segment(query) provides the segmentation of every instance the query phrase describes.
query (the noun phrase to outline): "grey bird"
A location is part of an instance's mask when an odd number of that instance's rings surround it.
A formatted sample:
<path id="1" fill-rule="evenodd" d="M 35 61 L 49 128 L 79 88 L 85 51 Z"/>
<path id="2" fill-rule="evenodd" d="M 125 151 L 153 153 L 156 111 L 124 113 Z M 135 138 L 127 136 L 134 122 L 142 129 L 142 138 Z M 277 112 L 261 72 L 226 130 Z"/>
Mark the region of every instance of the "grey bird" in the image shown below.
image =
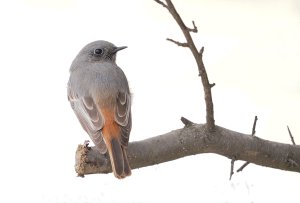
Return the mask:
<path id="1" fill-rule="evenodd" d="M 113 172 L 115 177 L 120 179 L 125 177 L 131 175 L 131 170 L 127 156 L 127 149 L 132 122 L 131 119 L 131 96 L 127 79 L 123 71 L 116 65 L 116 53 L 121 50 L 127 48 L 126 46 L 118 47 L 108 41 L 99 40 L 87 44 L 79 53 L 71 64 L 70 72 L 70 76 L 68 84 L 68 99 L 77 117 L 83 128 L 88 134 L 100 153 L 105 154 L 108 150 Z"/>

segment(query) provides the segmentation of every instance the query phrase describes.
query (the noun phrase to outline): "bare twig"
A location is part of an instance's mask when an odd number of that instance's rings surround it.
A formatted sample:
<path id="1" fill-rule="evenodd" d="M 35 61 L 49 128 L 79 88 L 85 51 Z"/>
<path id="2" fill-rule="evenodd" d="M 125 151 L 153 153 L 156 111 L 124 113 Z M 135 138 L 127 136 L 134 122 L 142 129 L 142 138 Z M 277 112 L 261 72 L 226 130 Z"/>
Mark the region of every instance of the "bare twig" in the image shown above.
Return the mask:
<path id="1" fill-rule="evenodd" d="M 173 40 L 174 39 L 167 38 L 167 40 L 172 42 L 179 46 L 185 47 L 189 47 L 188 44 L 189 43 L 184 43 Z"/>
<path id="2" fill-rule="evenodd" d="M 258 119 L 256 115 L 255 117 L 252 129 L 252 136 L 254 136 L 256 132 L 256 124 Z"/>
<path id="3" fill-rule="evenodd" d="M 211 88 L 215 86 L 215 83 L 213 83 L 211 84 L 210 85 Z"/>
<path id="4" fill-rule="evenodd" d="M 202 84 L 204 89 L 206 108 L 206 122 L 207 126 L 210 131 L 213 131 L 215 127 L 214 114 L 212 97 L 211 90 L 212 85 L 209 82 L 205 67 L 202 59 L 202 55 L 204 50 L 203 46 L 199 52 L 198 51 L 196 47 L 190 34 L 190 32 L 196 32 L 198 31 L 194 21 L 193 22 L 193 29 L 187 27 L 176 10 L 171 0 L 166 0 L 166 4 L 158 0 L 154 0 L 158 3 L 167 9 L 171 14 L 181 29 L 185 37 L 187 42 L 185 43 L 179 43 L 178 41 L 167 39 L 171 41 L 176 44 L 184 47 L 188 46 L 192 53 L 196 61 L 198 68 L 199 74 L 201 77 Z"/>
<path id="5" fill-rule="evenodd" d="M 199 52 L 199 53 L 202 57 L 204 51 L 204 47 L 202 47 Z"/>
<path id="6" fill-rule="evenodd" d="M 230 174 L 230 176 L 229 180 L 231 180 L 232 176 L 234 173 L 234 163 L 236 159 L 234 155 L 231 160 Z"/>
<path id="7" fill-rule="evenodd" d="M 258 119 L 256 115 L 255 117 L 252 129 L 252 134 L 250 135 L 254 136 L 256 132 L 256 124 Z M 250 162 L 245 162 L 237 171 L 237 172 L 241 172 L 244 168 L 250 164 Z"/>
<path id="8" fill-rule="evenodd" d="M 296 146 L 296 144 L 293 137 L 291 132 L 289 128 L 289 126 L 287 126 L 288 131 L 292 142 L 294 146 L 295 144 Z"/>
<path id="9" fill-rule="evenodd" d="M 196 26 L 194 21 L 192 21 L 193 24 L 193 28 L 188 28 L 187 27 L 188 31 L 196 33 L 198 32 L 197 26 Z"/>
<path id="10" fill-rule="evenodd" d="M 182 122 L 185 126 L 186 127 L 190 126 L 194 124 L 193 122 L 189 120 L 184 117 L 181 117 L 181 120 Z"/>
<path id="11" fill-rule="evenodd" d="M 168 6 L 166 4 L 159 0 L 153 0 L 164 7 L 168 9 Z"/>
<path id="12" fill-rule="evenodd" d="M 250 165 L 250 162 L 245 162 L 237 171 L 237 172 L 241 172 L 249 163 Z"/>

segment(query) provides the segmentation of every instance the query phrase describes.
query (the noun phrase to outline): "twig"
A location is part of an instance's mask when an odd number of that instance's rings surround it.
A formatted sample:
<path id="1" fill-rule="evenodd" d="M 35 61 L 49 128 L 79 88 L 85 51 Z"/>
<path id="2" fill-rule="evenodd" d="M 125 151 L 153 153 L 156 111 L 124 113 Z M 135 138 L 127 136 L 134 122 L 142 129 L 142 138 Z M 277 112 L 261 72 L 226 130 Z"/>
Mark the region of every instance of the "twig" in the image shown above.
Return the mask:
<path id="1" fill-rule="evenodd" d="M 159 0 L 153 0 L 164 7 L 168 9 L 168 6 L 166 4 Z"/>
<path id="2" fill-rule="evenodd" d="M 166 8 L 171 14 L 181 29 L 184 35 L 187 42 L 185 43 L 181 43 L 177 41 L 168 39 L 170 41 L 180 46 L 187 47 L 190 49 L 196 61 L 198 67 L 199 75 L 200 76 L 201 76 L 202 85 L 204 89 L 204 95 L 206 106 L 206 124 L 208 128 L 209 131 L 214 131 L 215 126 L 214 115 L 213 104 L 211 90 L 212 86 L 209 82 L 205 67 L 202 58 L 203 53 L 204 49 L 203 46 L 199 52 L 198 51 L 191 36 L 190 32 L 197 32 L 198 30 L 196 26 L 194 21 L 192 21 L 193 25 L 192 29 L 187 27 L 176 10 L 171 0 L 166 0 L 166 4 L 160 1 L 160 0 L 156 0 L 154 1 Z"/>
<path id="3" fill-rule="evenodd" d="M 173 40 L 174 39 L 167 38 L 167 40 L 172 42 L 179 46 L 185 47 L 189 47 L 188 44 L 189 43 L 184 43 Z"/>
<path id="4" fill-rule="evenodd" d="M 234 155 L 231 160 L 231 165 L 230 172 L 230 176 L 229 180 L 231 180 L 232 176 L 234 173 L 234 163 L 236 159 Z"/>
<path id="5" fill-rule="evenodd" d="M 245 162 L 237 171 L 237 172 L 241 172 L 249 163 L 250 165 L 250 162 Z"/>
<path id="6" fill-rule="evenodd" d="M 250 135 L 254 136 L 256 132 L 256 124 L 258 119 L 256 115 L 255 117 L 252 129 L 252 134 Z M 251 163 L 247 161 L 247 162 L 244 163 L 237 171 L 237 172 L 241 172 L 244 168 L 250 164 Z"/>
<path id="7" fill-rule="evenodd" d="M 197 33 L 198 31 L 197 26 L 196 26 L 194 21 L 192 21 L 193 26 L 192 30 L 191 28 L 187 28 L 189 32 L 192 32 Z"/>
<path id="8" fill-rule="evenodd" d="M 252 129 L 252 136 L 254 136 L 256 132 L 256 129 L 255 131 L 256 127 L 256 124 L 258 119 L 256 115 L 255 117 Z"/>
<path id="9" fill-rule="evenodd" d="M 290 137 L 293 144 L 293 145 L 297 145 L 296 144 L 293 137 L 291 132 L 289 128 L 289 126 L 287 126 L 287 127 L 289 134 Z"/>
<path id="10" fill-rule="evenodd" d="M 291 167 L 298 167 L 298 163 L 293 160 L 294 159 L 288 158 L 288 162 L 290 163 Z M 290 130 L 288 125 L 287 127 L 289 134 L 289 135 L 294 146 L 296 145 L 296 144 L 292 135 L 291 131 Z"/>
<path id="11" fill-rule="evenodd" d="M 186 126 L 184 127 L 188 127 L 194 124 L 193 122 L 183 117 L 181 117 L 181 119 L 182 123 Z"/>
<path id="12" fill-rule="evenodd" d="M 199 54 L 202 55 L 203 55 L 204 49 L 204 47 L 203 47 L 199 50 Z"/>

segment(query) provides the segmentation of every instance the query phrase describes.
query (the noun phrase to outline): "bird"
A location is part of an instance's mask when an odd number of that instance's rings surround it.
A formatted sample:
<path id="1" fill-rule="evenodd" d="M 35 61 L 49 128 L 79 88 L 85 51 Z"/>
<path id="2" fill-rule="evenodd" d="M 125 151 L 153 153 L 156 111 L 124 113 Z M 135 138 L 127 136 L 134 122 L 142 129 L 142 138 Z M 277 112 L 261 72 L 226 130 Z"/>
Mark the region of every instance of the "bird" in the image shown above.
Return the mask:
<path id="1" fill-rule="evenodd" d="M 90 43 L 83 47 L 73 61 L 69 70 L 70 75 L 67 87 L 67 93 L 70 104 L 81 125 L 90 137 L 99 152 L 103 154 L 108 152 L 112 168 L 113 173 L 116 178 L 121 179 L 131 175 L 131 170 L 127 155 L 127 150 L 132 123 L 131 112 L 131 95 L 127 78 L 123 71 L 116 63 L 116 53 L 128 47 L 124 46 L 118 47 L 107 41 L 99 40 Z"/>

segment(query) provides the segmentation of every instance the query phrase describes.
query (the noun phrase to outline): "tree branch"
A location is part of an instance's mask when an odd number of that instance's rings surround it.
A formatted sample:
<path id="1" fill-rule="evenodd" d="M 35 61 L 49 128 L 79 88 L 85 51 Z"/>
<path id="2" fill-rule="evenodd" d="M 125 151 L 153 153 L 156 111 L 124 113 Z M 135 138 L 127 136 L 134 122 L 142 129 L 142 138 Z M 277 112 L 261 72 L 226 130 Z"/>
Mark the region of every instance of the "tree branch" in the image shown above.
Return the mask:
<path id="1" fill-rule="evenodd" d="M 244 160 L 259 165 L 283 170 L 300 172 L 300 146 L 278 143 L 265 140 L 245 134 L 236 132 L 220 127 L 216 126 L 215 131 L 211 132 L 203 125 L 199 124 L 195 124 L 184 128 L 172 131 L 168 133 L 141 141 L 129 143 L 128 150 L 128 158 L 132 169 L 149 166 L 173 160 L 187 156 L 204 153 L 215 153 L 230 158 L 235 157 L 235 160 Z M 111 166 L 108 154 L 102 155 L 93 147 L 86 149 L 80 144 L 76 153 L 76 164 L 75 168 L 78 175 L 82 176 L 86 174 L 101 173 L 107 173 L 111 172 Z"/>
<path id="2" fill-rule="evenodd" d="M 212 98 L 211 89 L 214 85 L 215 84 L 210 84 L 208 78 L 204 64 L 202 58 L 203 53 L 204 49 L 203 46 L 199 52 L 198 51 L 196 47 L 190 34 L 190 32 L 196 32 L 198 31 L 194 21 L 192 21 L 193 25 L 192 29 L 187 27 L 176 10 L 171 0 L 166 0 L 166 4 L 161 1 L 157 0 L 154 1 L 158 3 L 161 5 L 169 11 L 181 29 L 185 37 L 187 42 L 185 43 L 181 43 L 177 41 L 169 39 L 166 39 L 180 46 L 187 47 L 190 49 L 196 61 L 198 67 L 199 75 L 201 78 L 202 84 L 204 89 L 206 108 L 206 123 L 209 130 L 213 132 L 215 124 L 214 117 L 213 103 Z"/>

